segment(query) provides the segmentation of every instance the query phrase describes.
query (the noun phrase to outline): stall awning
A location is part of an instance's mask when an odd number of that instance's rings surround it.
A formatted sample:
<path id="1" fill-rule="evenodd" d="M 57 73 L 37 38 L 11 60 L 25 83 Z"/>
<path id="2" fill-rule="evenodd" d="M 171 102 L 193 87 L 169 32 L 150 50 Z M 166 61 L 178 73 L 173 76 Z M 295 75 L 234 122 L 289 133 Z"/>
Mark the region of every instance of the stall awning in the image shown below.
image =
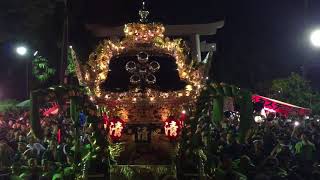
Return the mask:
<path id="1" fill-rule="evenodd" d="M 311 109 L 307 108 L 305 108 L 290 104 L 276 100 L 258 95 L 253 95 L 252 97 L 252 101 L 255 103 L 260 103 L 264 105 L 264 108 L 272 110 L 285 116 L 303 116 L 310 115 L 311 113 Z"/>

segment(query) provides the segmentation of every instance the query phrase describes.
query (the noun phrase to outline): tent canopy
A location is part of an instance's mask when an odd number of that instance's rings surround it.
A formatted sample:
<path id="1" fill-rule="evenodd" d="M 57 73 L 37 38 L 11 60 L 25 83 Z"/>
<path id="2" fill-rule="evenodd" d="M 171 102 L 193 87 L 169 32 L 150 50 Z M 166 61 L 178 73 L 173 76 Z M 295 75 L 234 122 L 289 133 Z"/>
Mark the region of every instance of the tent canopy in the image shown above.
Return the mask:
<path id="1" fill-rule="evenodd" d="M 29 99 L 24 101 L 23 101 L 17 104 L 16 107 L 26 108 L 30 108 L 31 106 L 31 100 Z"/>
<path id="2" fill-rule="evenodd" d="M 311 114 L 311 109 L 307 108 L 305 108 L 290 104 L 276 100 L 262 96 L 258 95 L 253 95 L 252 97 L 252 101 L 255 103 L 259 103 L 263 104 L 264 108 L 270 109 L 287 117 L 290 116 L 306 116 Z"/>

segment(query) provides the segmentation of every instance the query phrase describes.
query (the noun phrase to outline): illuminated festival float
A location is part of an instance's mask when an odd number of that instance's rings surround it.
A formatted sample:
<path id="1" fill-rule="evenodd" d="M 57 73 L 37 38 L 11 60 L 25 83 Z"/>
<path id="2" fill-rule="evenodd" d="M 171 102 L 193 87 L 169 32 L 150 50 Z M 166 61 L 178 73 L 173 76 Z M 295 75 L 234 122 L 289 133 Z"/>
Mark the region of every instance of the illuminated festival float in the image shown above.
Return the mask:
<path id="1" fill-rule="evenodd" d="M 86 87 L 90 100 L 98 107 L 103 110 L 101 115 L 109 134 L 111 142 L 110 146 L 121 148 L 121 150 L 115 159 L 118 165 L 136 165 L 132 168 L 146 168 L 138 165 L 155 165 L 154 169 L 161 168 L 163 174 L 176 176 L 174 163 L 177 152 L 177 143 L 185 120 L 195 106 L 196 101 L 205 85 L 205 67 L 189 60 L 187 48 L 181 39 L 171 39 L 164 37 L 165 27 L 160 23 L 147 23 L 148 11 L 140 10 L 141 19 L 139 23 L 126 24 L 124 28 L 125 37 L 120 41 L 104 40 L 90 56 L 88 62 L 84 64 L 78 61 L 77 66 L 77 76 L 81 85 Z M 117 168 L 122 166 L 113 166 Z"/>
<path id="2" fill-rule="evenodd" d="M 199 37 L 195 36 L 197 40 L 192 44 L 190 50 L 183 39 L 171 39 L 165 36 L 166 29 L 163 24 L 147 22 L 148 11 L 143 8 L 139 13 L 141 18 L 139 23 L 130 23 L 125 25 L 123 31 L 125 36 L 120 40 L 105 40 L 101 42 L 87 60 L 80 60 L 73 49 L 71 54 L 76 67 L 76 74 L 80 86 L 58 86 L 43 90 L 33 91 L 31 96 L 32 100 L 31 125 L 34 135 L 38 138 L 43 138 L 43 131 L 40 122 L 39 105 L 48 102 L 53 102 L 54 108 L 49 108 L 43 116 L 54 114 L 70 117 L 73 121 L 72 128 L 74 132 L 73 171 L 79 179 L 98 179 L 97 173 L 103 174 L 104 179 L 165 179 L 171 176 L 180 179 L 202 178 L 214 168 L 214 158 L 209 154 L 218 150 L 211 137 L 215 135 L 215 129 L 225 117 L 224 111 L 238 111 L 229 115 L 235 123 L 239 123 L 239 141 L 244 141 L 246 133 L 253 121 L 253 106 L 251 93 L 246 90 L 222 83 L 210 83 L 208 76 L 211 62 L 201 60 L 201 49 L 199 45 Z M 80 150 L 82 145 L 80 140 L 84 133 L 89 134 L 90 147 L 86 154 L 81 154 Z M 172 34 L 178 33 L 177 28 L 170 26 Z M 57 133 L 59 141 L 63 136 L 58 128 Z M 184 30 L 194 34 L 193 30 L 182 26 Z M 204 28 L 193 28 L 198 31 Z"/>

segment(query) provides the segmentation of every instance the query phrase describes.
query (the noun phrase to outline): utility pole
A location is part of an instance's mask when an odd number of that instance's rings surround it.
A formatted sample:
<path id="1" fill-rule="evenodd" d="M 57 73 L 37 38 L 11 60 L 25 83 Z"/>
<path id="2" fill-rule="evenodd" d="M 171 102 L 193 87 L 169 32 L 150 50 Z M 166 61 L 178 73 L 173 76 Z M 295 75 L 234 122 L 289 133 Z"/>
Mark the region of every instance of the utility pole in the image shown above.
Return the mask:
<path id="1" fill-rule="evenodd" d="M 62 39 L 61 54 L 60 65 L 59 78 L 59 82 L 60 84 L 64 84 L 65 71 L 67 64 L 68 47 L 69 37 L 69 28 L 68 11 L 68 0 L 64 0 L 64 16 L 63 33 Z"/>

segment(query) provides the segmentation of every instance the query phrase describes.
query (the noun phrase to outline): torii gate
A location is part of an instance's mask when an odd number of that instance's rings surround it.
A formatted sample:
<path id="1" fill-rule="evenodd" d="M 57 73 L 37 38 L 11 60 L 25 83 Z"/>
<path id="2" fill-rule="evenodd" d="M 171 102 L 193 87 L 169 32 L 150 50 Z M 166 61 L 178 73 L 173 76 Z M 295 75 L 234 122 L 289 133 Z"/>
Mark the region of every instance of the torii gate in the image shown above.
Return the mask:
<path id="1" fill-rule="evenodd" d="M 213 23 L 203 24 L 195 24 L 173 25 L 165 25 L 166 29 L 165 34 L 167 36 L 185 36 L 190 38 L 191 48 L 192 59 L 197 59 L 199 62 L 202 61 L 201 52 L 212 52 L 216 50 L 216 44 L 212 43 L 200 42 L 200 36 L 206 36 L 215 35 L 218 29 L 222 28 L 224 25 L 224 21 L 218 21 Z M 124 36 L 123 30 L 125 26 L 110 27 L 104 26 L 97 24 L 86 24 L 86 28 L 90 31 L 97 37 L 104 37 L 115 38 Z"/>

